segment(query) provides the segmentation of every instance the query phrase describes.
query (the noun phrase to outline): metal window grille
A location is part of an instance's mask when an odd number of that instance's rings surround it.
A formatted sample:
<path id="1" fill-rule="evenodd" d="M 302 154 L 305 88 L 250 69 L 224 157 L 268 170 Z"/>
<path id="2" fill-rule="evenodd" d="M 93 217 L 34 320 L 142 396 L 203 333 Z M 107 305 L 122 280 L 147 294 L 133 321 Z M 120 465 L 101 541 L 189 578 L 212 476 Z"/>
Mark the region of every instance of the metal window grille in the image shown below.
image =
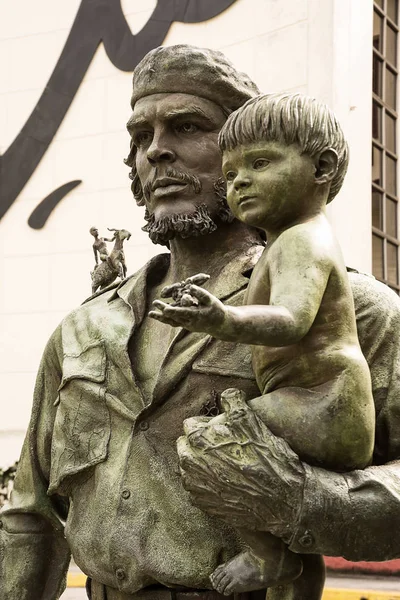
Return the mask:
<path id="1" fill-rule="evenodd" d="M 373 77 L 372 122 L 372 225 L 373 274 L 376 278 L 385 283 L 398 293 L 400 292 L 399 271 L 399 244 L 398 207 L 397 160 L 397 117 L 398 35 L 399 31 L 398 22 L 399 0 L 374 0 L 373 32 Z"/>

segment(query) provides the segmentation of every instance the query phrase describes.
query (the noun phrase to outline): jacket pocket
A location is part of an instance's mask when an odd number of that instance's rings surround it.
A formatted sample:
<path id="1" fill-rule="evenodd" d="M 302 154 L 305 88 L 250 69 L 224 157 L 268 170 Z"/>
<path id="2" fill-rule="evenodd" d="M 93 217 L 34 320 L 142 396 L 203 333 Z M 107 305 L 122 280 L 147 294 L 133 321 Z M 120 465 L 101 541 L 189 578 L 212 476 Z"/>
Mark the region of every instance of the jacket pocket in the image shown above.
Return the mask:
<path id="1" fill-rule="evenodd" d="M 110 434 L 110 415 L 105 401 L 106 385 L 106 355 L 104 345 L 100 342 L 86 348 L 80 354 L 64 356 L 63 365 L 63 376 L 56 403 L 58 407 L 53 431 L 49 493 L 57 492 L 61 494 L 67 495 L 67 483 L 69 478 L 105 460 L 107 456 L 108 445 Z"/>

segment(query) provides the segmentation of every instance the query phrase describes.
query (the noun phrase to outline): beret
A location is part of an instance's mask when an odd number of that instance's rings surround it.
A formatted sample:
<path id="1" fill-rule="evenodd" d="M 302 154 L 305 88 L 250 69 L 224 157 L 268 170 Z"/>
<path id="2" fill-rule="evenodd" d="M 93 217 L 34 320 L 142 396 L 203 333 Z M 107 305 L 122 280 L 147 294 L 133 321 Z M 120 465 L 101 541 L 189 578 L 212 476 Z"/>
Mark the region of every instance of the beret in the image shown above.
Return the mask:
<path id="1" fill-rule="evenodd" d="M 233 111 L 240 107 L 247 101 L 260 93 L 254 82 L 245 74 L 237 71 L 229 60 L 221 52 L 209 49 L 195 47 L 190 45 L 176 45 L 167 47 L 161 46 L 150 51 L 135 68 L 133 75 L 133 91 L 131 101 L 132 108 L 139 99 L 156 93 L 184 93 L 202 97 Z"/>

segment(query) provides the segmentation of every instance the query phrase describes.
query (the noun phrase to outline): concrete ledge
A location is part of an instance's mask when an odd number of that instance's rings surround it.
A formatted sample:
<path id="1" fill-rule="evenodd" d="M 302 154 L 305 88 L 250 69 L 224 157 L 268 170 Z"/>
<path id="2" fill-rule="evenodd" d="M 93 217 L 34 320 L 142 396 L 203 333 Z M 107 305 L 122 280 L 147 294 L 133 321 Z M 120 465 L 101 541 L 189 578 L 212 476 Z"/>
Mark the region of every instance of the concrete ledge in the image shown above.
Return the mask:
<path id="1" fill-rule="evenodd" d="M 326 588 L 323 594 L 322 600 L 400 600 L 400 592 L 386 592 L 375 590 L 340 589 Z"/>

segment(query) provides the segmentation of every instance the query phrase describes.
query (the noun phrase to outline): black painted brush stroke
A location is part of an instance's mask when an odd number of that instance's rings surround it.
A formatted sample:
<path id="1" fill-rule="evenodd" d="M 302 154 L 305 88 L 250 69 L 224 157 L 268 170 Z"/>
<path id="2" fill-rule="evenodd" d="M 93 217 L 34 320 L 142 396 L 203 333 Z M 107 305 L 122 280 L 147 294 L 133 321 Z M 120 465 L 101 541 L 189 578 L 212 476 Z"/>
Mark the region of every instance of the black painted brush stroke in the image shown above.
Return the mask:
<path id="1" fill-rule="evenodd" d="M 31 214 L 28 220 L 28 225 L 34 229 L 42 229 L 51 213 L 57 205 L 65 196 L 82 182 L 81 180 L 75 180 L 61 186 L 44 198 Z"/>
<path id="2" fill-rule="evenodd" d="M 136 36 L 132 34 L 122 11 L 120 0 L 82 0 L 70 32 L 59 59 L 42 94 L 33 111 L 18 135 L 0 159 L 0 219 L 4 216 L 18 196 L 39 164 L 63 120 L 86 73 L 98 46 L 102 42 L 109 58 L 113 65 L 123 71 L 132 71 L 147 52 L 162 43 L 173 21 L 188 23 L 205 21 L 216 16 L 233 4 L 237 0 L 159 0 L 148 22 Z M 52 193 L 47 198 L 59 192 L 58 201 L 71 189 L 71 181 Z M 64 189 L 64 195 L 59 191 Z"/>

